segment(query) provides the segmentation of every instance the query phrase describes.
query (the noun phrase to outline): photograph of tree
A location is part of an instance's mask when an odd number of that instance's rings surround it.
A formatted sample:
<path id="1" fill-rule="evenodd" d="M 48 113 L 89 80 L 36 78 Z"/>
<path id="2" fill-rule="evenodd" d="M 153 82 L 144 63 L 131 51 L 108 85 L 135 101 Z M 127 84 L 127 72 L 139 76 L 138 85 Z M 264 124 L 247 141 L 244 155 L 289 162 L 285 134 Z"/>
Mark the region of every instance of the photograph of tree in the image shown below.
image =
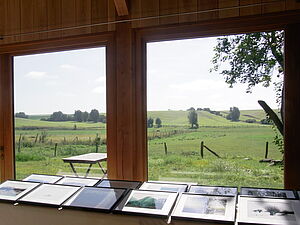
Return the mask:
<path id="1" fill-rule="evenodd" d="M 237 195 L 237 188 L 235 187 L 220 187 L 206 186 L 202 186 L 192 185 L 189 191 L 191 193 L 203 194 L 218 195 L 233 196 Z"/>

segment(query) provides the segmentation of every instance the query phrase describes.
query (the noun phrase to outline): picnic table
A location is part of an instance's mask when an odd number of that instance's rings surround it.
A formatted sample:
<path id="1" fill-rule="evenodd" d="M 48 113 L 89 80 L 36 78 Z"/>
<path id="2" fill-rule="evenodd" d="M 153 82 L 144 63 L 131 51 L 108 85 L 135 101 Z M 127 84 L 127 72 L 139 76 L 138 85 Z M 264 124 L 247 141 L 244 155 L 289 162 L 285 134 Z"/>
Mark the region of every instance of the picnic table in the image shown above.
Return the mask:
<path id="1" fill-rule="evenodd" d="M 69 163 L 71 168 L 75 175 L 76 176 L 78 177 L 78 175 L 75 168 L 73 164 L 77 163 L 84 164 L 89 164 L 89 165 L 86 172 L 85 177 L 87 177 L 93 164 L 98 164 L 104 175 L 108 174 L 107 173 L 107 171 L 102 167 L 101 162 L 107 161 L 107 153 L 87 153 L 89 154 L 84 154 L 70 157 L 66 158 L 63 158 L 64 163 Z"/>

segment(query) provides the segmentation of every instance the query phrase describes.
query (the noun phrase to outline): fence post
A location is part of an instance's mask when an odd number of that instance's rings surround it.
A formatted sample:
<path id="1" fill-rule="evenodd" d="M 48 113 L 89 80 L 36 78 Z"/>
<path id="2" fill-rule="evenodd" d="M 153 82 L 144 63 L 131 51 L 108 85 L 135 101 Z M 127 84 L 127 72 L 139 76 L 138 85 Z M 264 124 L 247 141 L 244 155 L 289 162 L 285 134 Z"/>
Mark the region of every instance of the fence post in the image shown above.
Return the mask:
<path id="1" fill-rule="evenodd" d="M 54 152 L 54 157 L 58 156 L 57 155 L 57 147 L 58 143 L 55 143 Z"/>
<path id="2" fill-rule="evenodd" d="M 266 142 L 265 156 L 265 159 L 269 158 L 268 157 L 268 142 Z"/>
<path id="3" fill-rule="evenodd" d="M 165 155 L 167 155 L 168 150 L 167 147 L 167 143 L 165 141 L 164 144 Z"/>
<path id="4" fill-rule="evenodd" d="M 201 141 L 200 152 L 202 159 L 204 156 L 203 152 L 204 150 L 204 143 L 205 142 Z"/>
<path id="5" fill-rule="evenodd" d="M 18 153 L 22 152 L 21 151 L 21 140 L 22 134 L 20 134 L 18 144 Z"/>

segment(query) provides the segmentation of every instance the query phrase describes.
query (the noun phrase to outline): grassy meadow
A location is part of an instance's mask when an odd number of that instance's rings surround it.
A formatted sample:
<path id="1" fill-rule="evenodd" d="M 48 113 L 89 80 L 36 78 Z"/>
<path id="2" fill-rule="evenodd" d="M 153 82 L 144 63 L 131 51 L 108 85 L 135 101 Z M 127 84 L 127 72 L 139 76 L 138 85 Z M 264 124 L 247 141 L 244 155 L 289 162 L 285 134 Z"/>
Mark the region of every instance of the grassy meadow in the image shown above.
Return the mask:
<path id="1" fill-rule="evenodd" d="M 272 166 L 267 163 L 258 163 L 264 158 L 266 141 L 269 142 L 269 158 L 278 160 L 282 159 L 282 155 L 273 143 L 274 132 L 271 126 L 258 123 L 246 123 L 246 119 L 254 119 L 258 122 L 266 117 L 262 110 L 249 110 L 241 111 L 240 122 L 232 122 L 222 116 L 218 116 L 205 111 L 198 111 L 199 129 L 189 129 L 187 111 L 168 111 L 158 111 L 148 112 L 148 116 L 154 119 L 158 117 L 162 120 L 162 128 L 148 128 L 148 148 L 149 180 L 162 180 L 195 182 L 200 184 L 215 185 L 253 186 L 283 188 L 283 171 L 281 166 Z M 95 151 L 98 144 L 98 152 L 106 152 L 106 125 L 101 123 L 56 122 L 40 121 L 44 116 L 31 116 L 27 119 L 15 118 L 15 141 L 17 178 L 21 179 L 31 173 L 72 174 L 69 165 L 63 163 L 61 158 Z M 200 145 L 201 141 L 210 149 L 216 152 L 221 158 L 216 157 L 204 149 L 204 159 L 200 154 Z M 98 169 L 91 170 L 91 175 L 100 176 L 102 172 Z M 82 173 L 85 169 L 83 164 L 77 169 Z M 167 148 L 167 155 L 165 151 L 165 144 Z M 226 110 L 221 114 L 226 115 Z"/>

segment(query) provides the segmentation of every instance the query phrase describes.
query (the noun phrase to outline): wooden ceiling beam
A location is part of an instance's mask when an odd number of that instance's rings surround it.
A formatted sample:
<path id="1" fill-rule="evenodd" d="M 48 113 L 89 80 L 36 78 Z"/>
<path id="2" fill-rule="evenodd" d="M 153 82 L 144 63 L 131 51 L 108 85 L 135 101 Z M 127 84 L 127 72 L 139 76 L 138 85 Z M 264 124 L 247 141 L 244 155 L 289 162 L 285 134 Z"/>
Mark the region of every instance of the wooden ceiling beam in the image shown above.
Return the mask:
<path id="1" fill-rule="evenodd" d="M 115 7 L 118 14 L 118 16 L 125 16 L 129 15 L 128 5 L 126 0 L 114 0 Z"/>

